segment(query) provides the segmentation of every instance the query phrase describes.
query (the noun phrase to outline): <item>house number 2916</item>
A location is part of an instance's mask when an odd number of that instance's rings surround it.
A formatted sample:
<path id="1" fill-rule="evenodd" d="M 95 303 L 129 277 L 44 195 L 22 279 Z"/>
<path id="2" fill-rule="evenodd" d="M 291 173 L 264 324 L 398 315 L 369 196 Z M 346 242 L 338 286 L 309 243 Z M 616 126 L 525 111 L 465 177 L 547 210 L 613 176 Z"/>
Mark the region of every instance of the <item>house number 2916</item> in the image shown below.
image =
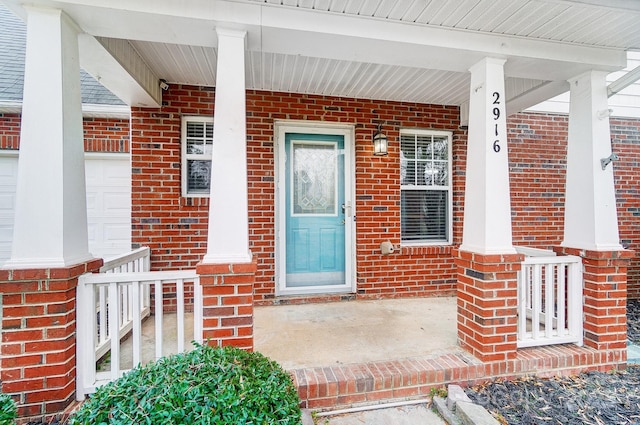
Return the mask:
<path id="1" fill-rule="evenodd" d="M 493 100 L 492 105 L 492 110 L 495 128 L 495 135 L 496 139 L 493 143 L 493 148 L 494 152 L 499 153 L 501 149 L 500 142 L 499 126 L 498 121 L 501 115 L 501 111 L 499 106 L 500 104 L 500 92 L 493 92 L 492 95 Z"/>

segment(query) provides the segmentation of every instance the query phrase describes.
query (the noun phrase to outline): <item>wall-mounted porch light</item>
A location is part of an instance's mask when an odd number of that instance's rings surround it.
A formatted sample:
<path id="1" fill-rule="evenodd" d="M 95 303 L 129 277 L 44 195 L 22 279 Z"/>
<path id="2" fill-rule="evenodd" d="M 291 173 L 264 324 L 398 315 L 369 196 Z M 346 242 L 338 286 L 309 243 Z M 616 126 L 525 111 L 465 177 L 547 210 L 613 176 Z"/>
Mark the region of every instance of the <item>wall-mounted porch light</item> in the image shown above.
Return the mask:
<path id="1" fill-rule="evenodd" d="M 387 136 L 383 133 L 381 128 L 383 124 L 379 123 L 377 131 L 373 135 L 374 155 L 379 156 L 383 156 L 388 154 L 388 141 Z"/>

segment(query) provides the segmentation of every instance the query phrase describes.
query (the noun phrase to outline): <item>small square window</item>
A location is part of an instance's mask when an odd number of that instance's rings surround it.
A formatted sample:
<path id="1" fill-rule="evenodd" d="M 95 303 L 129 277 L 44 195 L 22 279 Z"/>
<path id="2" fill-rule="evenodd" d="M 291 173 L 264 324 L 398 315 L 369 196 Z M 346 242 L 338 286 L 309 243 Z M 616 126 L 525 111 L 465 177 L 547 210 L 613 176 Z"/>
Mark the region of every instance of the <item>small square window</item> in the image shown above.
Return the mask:
<path id="1" fill-rule="evenodd" d="M 211 165 L 213 141 L 213 117 L 202 117 L 186 116 L 182 118 L 182 188 L 183 196 L 188 197 L 204 197 L 209 196 L 211 177 Z"/>

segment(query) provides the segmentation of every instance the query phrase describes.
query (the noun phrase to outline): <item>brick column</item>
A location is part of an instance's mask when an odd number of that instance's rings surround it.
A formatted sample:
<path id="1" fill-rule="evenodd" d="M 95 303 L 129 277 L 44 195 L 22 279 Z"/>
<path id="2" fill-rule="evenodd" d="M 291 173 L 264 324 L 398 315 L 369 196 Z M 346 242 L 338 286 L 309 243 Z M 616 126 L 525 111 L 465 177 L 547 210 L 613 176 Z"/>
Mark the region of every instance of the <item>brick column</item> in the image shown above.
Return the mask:
<path id="1" fill-rule="evenodd" d="M 580 256 L 583 262 L 584 320 L 584 345 L 599 350 L 621 349 L 625 358 L 621 360 L 626 361 L 627 329 L 626 309 L 627 295 L 627 268 L 635 252 L 628 250 L 604 251 L 594 251 L 563 247 L 557 247 L 553 249 L 560 255 L 571 255 Z"/>
<path id="2" fill-rule="evenodd" d="M 200 284 L 202 288 L 203 302 L 203 340 L 214 346 L 223 346 L 232 345 L 249 351 L 253 351 L 253 292 L 257 263 L 254 259 L 253 263 L 222 264 L 200 264 L 196 267 L 196 271 L 200 276 Z"/>
<path id="3" fill-rule="evenodd" d="M 517 343 L 517 274 L 520 269 L 524 256 L 520 254 L 487 255 L 454 249 L 453 255 L 456 260 L 458 275 L 457 293 L 458 311 L 458 334 L 460 345 L 482 361 L 497 361 L 510 359 L 516 357 Z"/>
<path id="4" fill-rule="evenodd" d="M 64 268 L 0 270 L 0 287 L 2 322 L 0 353 L 2 392 L 10 394 L 19 404 L 19 417 L 40 420 L 62 411 L 75 399 L 76 355 L 76 289 L 78 277 L 84 273 L 97 271 L 103 263 L 102 259 L 96 259 Z"/>

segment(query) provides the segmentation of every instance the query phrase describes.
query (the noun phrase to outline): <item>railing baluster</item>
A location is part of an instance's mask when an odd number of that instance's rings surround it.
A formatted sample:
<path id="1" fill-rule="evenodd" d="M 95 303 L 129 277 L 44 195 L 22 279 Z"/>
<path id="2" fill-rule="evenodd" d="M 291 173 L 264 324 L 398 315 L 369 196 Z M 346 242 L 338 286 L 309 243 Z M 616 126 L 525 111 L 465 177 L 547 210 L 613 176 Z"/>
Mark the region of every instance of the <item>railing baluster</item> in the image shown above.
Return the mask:
<path id="1" fill-rule="evenodd" d="M 135 368 L 141 363 L 141 352 L 142 346 L 141 342 L 142 324 L 141 308 L 133 308 L 133 327 L 132 331 L 133 335 L 133 351 L 132 356 L 133 360 L 132 367 Z M 140 282 L 132 282 L 132 306 L 140 306 Z"/>
<path id="2" fill-rule="evenodd" d="M 114 380 L 118 378 L 120 374 L 120 341 L 119 336 L 120 300 L 118 282 L 111 282 L 109 285 L 109 327 L 111 339 L 111 379 Z"/>
<path id="3" fill-rule="evenodd" d="M 559 336 L 563 336 L 567 335 L 566 314 L 566 272 L 567 266 L 564 264 L 559 264 L 557 269 L 558 271 L 558 285 L 557 305 L 558 313 L 558 323 L 557 327 Z"/>
<path id="4" fill-rule="evenodd" d="M 179 278 L 176 282 L 177 300 L 177 349 L 178 353 L 184 352 L 184 329 L 185 321 L 184 290 L 184 280 Z"/>
<path id="5" fill-rule="evenodd" d="M 532 335 L 533 339 L 537 339 L 539 337 L 541 302 L 541 293 L 542 289 L 541 274 L 541 265 L 537 264 L 533 266 L 532 293 L 532 319 L 531 317 Z"/>
<path id="6" fill-rule="evenodd" d="M 554 330 L 553 322 L 555 313 L 554 310 L 554 293 L 555 289 L 554 278 L 554 267 L 551 263 L 544 266 L 545 272 L 544 280 L 545 308 L 545 337 L 550 338 L 553 336 Z"/>
<path id="7" fill-rule="evenodd" d="M 101 343 L 105 342 L 108 338 L 107 321 L 107 302 L 106 300 L 108 287 L 101 285 L 97 286 L 99 294 L 99 310 L 98 314 L 99 326 L 99 342 Z"/>
<path id="8" fill-rule="evenodd" d="M 156 280 L 154 288 L 155 304 L 155 360 L 162 358 L 163 346 L 163 289 L 161 280 Z"/>

